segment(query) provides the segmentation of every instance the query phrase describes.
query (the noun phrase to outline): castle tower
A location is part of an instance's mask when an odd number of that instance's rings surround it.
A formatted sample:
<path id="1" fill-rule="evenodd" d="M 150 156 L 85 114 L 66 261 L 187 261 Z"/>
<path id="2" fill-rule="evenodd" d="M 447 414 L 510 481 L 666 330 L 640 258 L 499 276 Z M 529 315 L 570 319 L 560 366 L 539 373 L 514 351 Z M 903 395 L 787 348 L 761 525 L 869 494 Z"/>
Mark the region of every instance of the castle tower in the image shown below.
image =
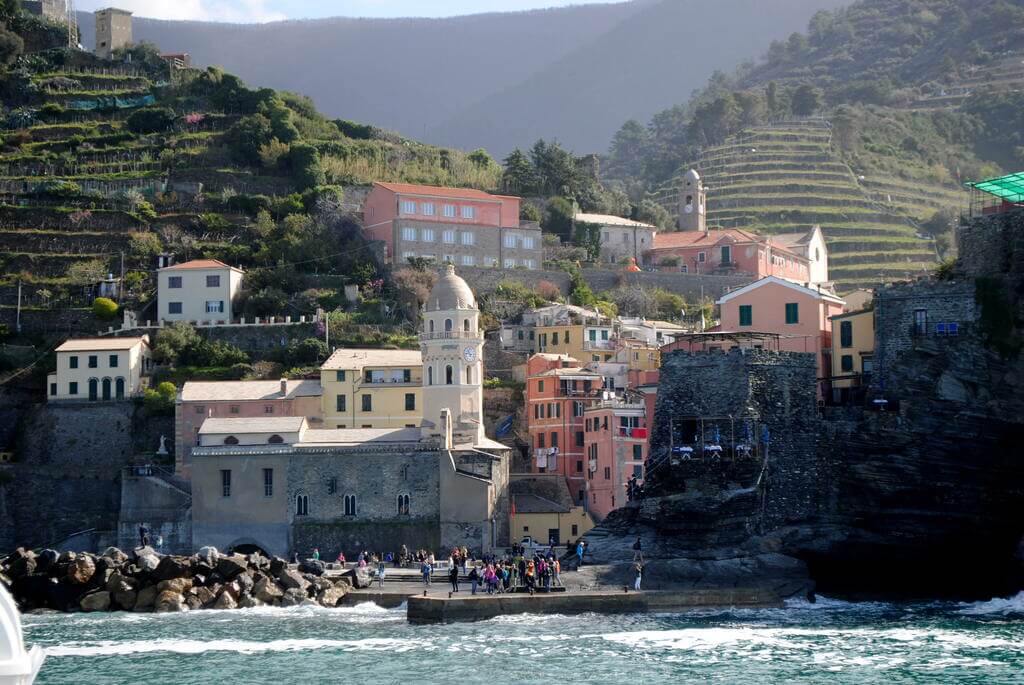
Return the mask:
<path id="1" fill-rule="evenodd" d="M 421 338 L 421 347 L 424 371 L 424 391 L 423 395 L 424 437 L 444 437 L 445 425 L 444 409 L 451 413 L 452 439 L 455 444 L 479 444 L 485 435 L 482 414 L 483 337 L 479 327 L 479 313 L 473 292 L 462 278 L 455 274 L 454 266 L 447 264 L 442 269 L 437 283 L 431 291 L 426 303 Z"/>
<path id="2" fill-rule="evenodd" d="M 683 177 L 683 183 L 680 194 L 679 213 L 679 230 L 684 231 L 699 231 L 706 232 L 707 228 L 706 219 L 706 194 L 701 177 L 696 170 L 690 169 Z"/>
<path id="3" fill-rule="evenodd" d="M 95 52 L 96 56 L 102 59 L 110 59 L 114 50 L 128 46 L 133 43 L 132 30 L 132 15 L 130 11 L 114 8 L 108 8 L 95 12 L 95 39 L 96 43 Z"/>

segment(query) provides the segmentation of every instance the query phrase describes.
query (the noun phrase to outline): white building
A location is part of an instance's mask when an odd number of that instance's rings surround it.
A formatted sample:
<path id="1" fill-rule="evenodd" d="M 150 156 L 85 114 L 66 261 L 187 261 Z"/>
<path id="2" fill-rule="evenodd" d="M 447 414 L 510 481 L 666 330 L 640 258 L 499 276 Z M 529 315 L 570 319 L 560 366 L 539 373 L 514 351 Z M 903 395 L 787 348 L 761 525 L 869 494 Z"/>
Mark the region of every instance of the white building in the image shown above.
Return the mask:
<path id="1" fill-rule="evenodd" d="M 809 283 L 813 285 L 824 285 L 830 282 L 829 275 L 829 255 L 827 245 L 820 226 L 815 225 L 808 231 L 803 233 L 777 234 L 771 236 L 772 241 L 808 259 L 809 265 Z"/>
<path id="2" fill-rule="evenodd" d="M 621 338 L 640 341 L 649 346 L 661 346 L 675 342 L 675 337 L 691 331 L 680 325 L 670 322 L 647 319 L 640 317 L 619 317 Z"/>
<path id="3" fill-rule="evenodd" d="M 234 317 L 233 303 L 239 294 L 243 277 L 243 271 L 216 260 L 195 260 L 158 269 L 158 319 L 162 321 L 219 322 L 230 323 Z"/>
<path id="4" fill-rule="evenodd" d="M 635 258 L 638 265 L 643 262 L 643 254 L 654 246 L 654 237 L 657 233 L 657 226 L 612 215 L 581 213 L 577 213 L 574 218 L 574 222 L 600 225 L 600 233 L 601 261 L 607 263 L 617 263 L 623 259 Z"/>
<path id="5" fill-rule="evenodd" d="M 152 372 L 152 361 L 148 335 L 140 337 L 71 339 L 56 348 L 57 371 L 48 375 L 48 400 L 53 401 L 111 401 L 128 399 L 139 394 L 144 387 L 144 379 Z"/>

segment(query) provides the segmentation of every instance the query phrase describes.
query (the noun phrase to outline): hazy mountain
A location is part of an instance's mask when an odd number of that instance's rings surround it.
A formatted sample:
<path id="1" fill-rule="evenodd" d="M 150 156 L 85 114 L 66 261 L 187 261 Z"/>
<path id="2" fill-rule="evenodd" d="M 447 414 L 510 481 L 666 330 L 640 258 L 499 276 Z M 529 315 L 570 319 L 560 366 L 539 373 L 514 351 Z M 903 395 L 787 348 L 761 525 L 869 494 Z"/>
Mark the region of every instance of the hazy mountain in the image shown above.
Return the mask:
<path id="1" fill-rule="evenodd" d="M 444 19 L 332 19 L 241 25 L 135 19 L 135 39 L 156 42 L 164 51 L 189 52 L 198 66 L 217 64 L 255 84 L 301 92 L 313 97 L 321 110 L 330 115 L 364 121 L 433 142 L 465 148 L 484 146 L 499 156 L 515 146 L 527 146 L 539 137 L 554 137 L 580 152 L 602 150 L 621 122 L 630 117 L 645 119 L 666 105 L 683 101 L 716 69 L 728 70 L 762 52 L 772 41 L 804 27 L 815 10 L 840 6 L 845 0 L 714 0 L 637 0 L 625 3 L 586 5 L 518 13 L 496 13 Z M 83 44 L 93 45 L 92 18 L 82 15 Z"/>

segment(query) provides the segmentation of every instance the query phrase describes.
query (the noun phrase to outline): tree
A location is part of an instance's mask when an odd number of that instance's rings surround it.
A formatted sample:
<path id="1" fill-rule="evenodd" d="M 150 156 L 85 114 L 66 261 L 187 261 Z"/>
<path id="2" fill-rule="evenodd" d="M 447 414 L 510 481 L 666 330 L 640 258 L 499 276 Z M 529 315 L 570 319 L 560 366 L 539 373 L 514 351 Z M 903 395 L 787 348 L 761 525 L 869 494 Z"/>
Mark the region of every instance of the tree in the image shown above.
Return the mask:
<path id="1" fill-rule="evenodd" d="M 289 157 L 292 173 L 292 177 L 297 187 L 302 190 L 326 184 L 326 175 L 324 171 L 319 153 L 315 147 L 307 143 L 296 143 L 291 146 Z"/>
<path id="2" fill-rule="evenodd" d="M 101 320 L 107 321 L 111 320 L 117 315 L 119 307 L 116 302 L 108 298 L 103 297 L 99 297 L 94 299 L 92 306 L 92 310 L 94 315 Z"/>
<path id="3" fill-rule="evenodd" d="M 525 221 L 540 222 L 542 219 L 542 215 L 540 209 L 535 205 L 528 202 L 522 202 L 520 208 L 520 219 Z"/>
<path id="4" fill-rule="evenodd" d="M 16 33 L 7 29 L 6 25 L 0 24 L 0 65 L 6 67 L 11 65 L 24 51 L 24 40 Z"/>
<path id="5" fill-rule="evenodd" d="M 809 84 L 802 84 L 796 88 L 792 95 L 791 104 L 791 108 L 794 115 L 799 116 L 809 116 L 814 114 L 821 108 L 822 102 L 822 94 L 821 90 Z"/>
<path id="6" fill-rule="evenodd" d="M 637 177 L 642 176 L 644 163 L 651 141 L 650 132 L 638 121 L 631 119 L 624 124 L 613 136 L 609 152 L 610 161 L 608 165 L 609 175 L 616 178 Z"/>
<path id="7" fill-rule="evenodd" d="M 276 138 L 272 138 L 269 142 L 261 146 L 258 151 L 261 163 L 265 168 L 272 169 L 278 168 L 282 159 L 287 158 L 290 151 L 290 146 L 282 142 Z"/>
<path id="8" fill-rule="evenodd" d="M 161 382 L 155 389 L 147 389 L 144 394 L 143 403 L 147 410 L 155 414 L 173 414 L 175 407 L 177 392 L 176 387 L 172 382 Z"/>
<path id="9" fill-rule="evenodd" d="M 176 118 L 174 111 L 166 107 L 146 107 L 135 111 L 127 118 L 126 123 L 128 129 L 135 133 L 146 134 L 161 132 L 168 130 L 174 125 Z"/>
<path id="10" fill-rule="evenodd" d="M 502 187 L 505 192 L 512 192 L 522 194 L 533 194 L 536 182 L 536 171 L 529 159 L 520 149 L 516 148 L 504 161 L 504 169 L 502 177 Z"/>
<path id="11" fill-rule="evenodd" d="M 541 139 L 534 144 L 530 154 L 531 161 L 537 175 L 539 191 L 546 194 L 557 194 L 572 197 L 576 194 L 580 186 L 580 175 L 575 158 L 556 141 L 549 143 Z"/>
<path id="12" fill-rule="evenodd" d="M 187 322 L 176 322 L 161 329 L 157 336 L 156 343 L 153 349 L 154 358 L 159 362 L 172 365 L 176 364 L 181 356 L 186 350 L 196 347 L 202 343 L 202 338 L 191 324 Z"/>
<path id="13" fill-rule="evenodd" d="M 653 200 L 649 199 L 644 199 L 636 209 L 634 218 L 635 220 L 655 225 L 665 232 L 674 229 L 675 218 L 659 204 Z"/>
<path id="14" fill-rule="evenodd" d="M 496 165 L 495 161 L 487 151 L 485 148 L 479 148 L 467 154 L 467 159 L 481 169 L 486 169 Z"/>
<path id="15" fill-rule="evenodd" d="M 601 234 L 602 226 L 598 224 L 578 221 L 574 222 L 573 239 L 574 244 L 585 249 L 587 253 L 587 260 L 591 262 L 600 262 Z"/>
<path id="16" fill-rule="evenodd" d="M 100 259 L 95 259 L 87 261 L 73 263 L 68 269 L 65 276 L 71 285 L 91 285 L 103 280 L 108 272 L 106 262 Z"/>
<path id="17" fill-rule="evenodd" d="M 271 122 L 267 117 L 261 114 L 253 114 L 242 118 L 229 128 L 224 135 L 224 141 L 232 155 L 237 161 L 255 166 L 261 164 L 260 153 L 260 148 L 268 143 L 274 137 Z"/>
<path id="18" fill-rule="evenodd" d="M 548 201 L 541 227 L 544 232 L 556 234 L 565 242 L 569 242 L 572 236 L 575 211 L 572 203 L 563 197 L 552 197 Z"/>

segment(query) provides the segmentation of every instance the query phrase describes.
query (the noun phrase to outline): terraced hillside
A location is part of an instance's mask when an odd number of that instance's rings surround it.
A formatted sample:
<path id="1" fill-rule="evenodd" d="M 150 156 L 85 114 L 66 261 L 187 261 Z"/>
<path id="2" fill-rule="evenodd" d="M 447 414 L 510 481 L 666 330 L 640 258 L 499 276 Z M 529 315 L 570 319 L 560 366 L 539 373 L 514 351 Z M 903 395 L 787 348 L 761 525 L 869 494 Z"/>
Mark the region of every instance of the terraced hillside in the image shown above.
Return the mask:
<path id="1" fill-rule="evenodd" d="M 817 118 L 749 128 L 720 145 L 706 149 L 694 164 L 708 185 L 708 224 L 729 228 L 742 228 L 765 234 L 792 233 L 820 225 L 829 245 L 831 276 L 841 292 L 917 275 L 936 266 L 934 243 L 920 236 L 916 221 L 941 207 L 962 204 L 960 190 L 886 177 L 856 175 L 834 149 L 830 124 Z M 678 184 L 674 181 L 662 187 L 655 197 L 671 212 L 676 212 Z"/>

